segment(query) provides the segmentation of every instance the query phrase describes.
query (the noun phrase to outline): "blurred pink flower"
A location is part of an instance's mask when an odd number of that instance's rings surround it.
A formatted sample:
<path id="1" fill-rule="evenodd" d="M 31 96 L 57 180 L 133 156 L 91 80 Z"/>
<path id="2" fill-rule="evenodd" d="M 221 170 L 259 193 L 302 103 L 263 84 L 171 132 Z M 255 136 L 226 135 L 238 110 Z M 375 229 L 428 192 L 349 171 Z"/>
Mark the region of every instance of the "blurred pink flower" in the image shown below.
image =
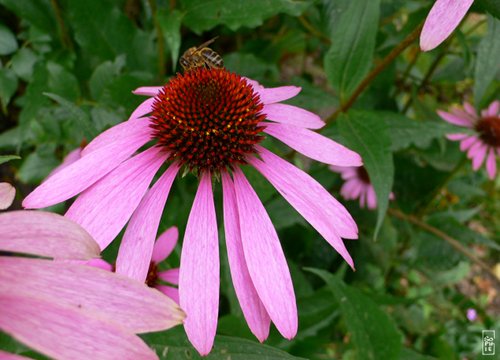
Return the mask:
<path id="1" fill-rule="evenodd" d="M 14 201 L 15 195 L 16 192 L 14 187 L 8 183 L 4 182 L 0 182 L 0 210 L 2 210 L 6 209 L 11 206 L 12 202 Z"/>
<path id="2" fill-rule="evenodd" d="M 330 166 L 329 168 L 333 171 L 341 174 L 342 179 L 345 181 L 341 188 L 340 192 L 343 198 L 347 200 L 354 200 L 359 198 L 360 207 L 364 208 L 365 207 L 372 210 L 376 209 L 377 205 L 377 200 L 374 188 L 370 181 L 369 176 L 364 166 L 358 167 L 350 167 Z M 395 195 L 391 192 L 389 199 L 393 200 Z"/>
<path id="3" fill-rule="evenodd" d="M 466 316 L 468 320 L 472 322 L 476 320 L 477 318 L 477 311 L 475 309 L 471 308 L 469 308 L 468 310 L 467 308 Z"/>
<path id="4" fill-rule="evenodd" d="M 174 302 L 143 285 L 126 277 L 86 266 L 42 259 L 0 255 L 0 329 L 44 355 L 59 359 L 88 359 L 97 357 L 101 359 L 158 359 L 156 355 L 135 333 L 164 330 L 181 323 L 184 317 L 182 312 Z M 69 259 L 87 259 L 98 256 L 99 248 L 93 239 L 77 224 L 62 216 L 50 213 L 27 211 L 15 211 L 0 214 L 0 251 Z M 5 355 L 0 352 L 0 357 L 16 359 L 16 355 Z"/>
<path id="5" fill-rule="evenodd" d="M 318 116 L 298 107 L 279 103 L 298 95 L 300 88 L 292 86 L 265 88 L 255 82 L 223 69 L 198 69 L 174 76 L 164 87 L 147 87 L 136 89 L 135 94 L 151 96 L 134 111 L 129 120 L 110 129 L 97 137 L 82 150 L 80 159 L 47 179 L 24 200 L 23 205 L 28 208 L 43 208 L 79 195 L 65 215 L 88 230 L 104 250 L 129 220 L 118 254 L 116 271 L 141 281 L 146 279 L 159 222 L 172 184 L 181 167 L 198 175 L 200 181 L 184 235 L 179 276 L 179 301 L 187 316 L 184 326 L 189 339 L 201 354 L 208 354 L 213 344 L 217 325 L 219 302 L 219 255 L 218 230 L 212 190 L 212 178 L 222 178 L 226 237 L 231 274 L 242 310 L 251 330 L 261 342 L 267 338 L 271 319 L 283 336 L 289 339 L 296 335 L 298 323 L 295 296 L 287 263 L 276 232 L 265 209 L 239 166 L 248 164 L 257 169 L 314 228 L 337 250 L 350 266 L 355 266 L 341 238 L 354 239 L 358 237 L 357 226 L 348 211 L 311 176 L 259 145 L 266 135 L 274 137 L 306 156 L 325 163 L 346 166 L 360 166 L 362 161 L 357 153 L 311 130 L 320 128 L 325 124 Z M 170 166 L 148 191 L 149 185 L 157 171 L 167 161 Z M 151 140 L 155 140 L 156 145 L 134 156 L 136 151 Z"/>
<path id="6" fill-rule="evenodd" d="M 420 46 L 423 51 L 429 51 L 440 45 L 456 28 L 460 23 L 475 0 L 436 0 L 425 21 L 420 37 Z"/>
<path id="7" fill-rule="evenodd" d="M 468 103 L 464 103 L 463 109 L 453 106 L 450 112 L 438 111 L 439 116 L 444 120 L 451 124 L 467 128 L 467 131 L 447 135 L 448 139 L 454 141 L 460 141 L 460 149 L 467 152 L 467 157 L 471 159 L 473 170 L 477 171 L 486 160 L 486 169 L 490 179 L 495 177 L 497 168 L 496 161 L 496 156 L 500 154 L 500 101 L 497 100 L 491 103 L 487 109 L 482 110 L 481 115 L 478 115 L 472 105 Z"/>

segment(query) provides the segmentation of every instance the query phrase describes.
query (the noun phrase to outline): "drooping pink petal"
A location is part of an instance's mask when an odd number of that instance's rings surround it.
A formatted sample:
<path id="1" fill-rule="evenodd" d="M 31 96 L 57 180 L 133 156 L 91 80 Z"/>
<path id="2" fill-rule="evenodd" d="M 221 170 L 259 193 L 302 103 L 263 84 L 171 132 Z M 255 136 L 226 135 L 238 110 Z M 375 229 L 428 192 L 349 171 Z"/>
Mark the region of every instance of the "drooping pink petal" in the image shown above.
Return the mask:
<path id="1" fill-rule="evenodd" d="M 139 126 L 132 126 L 128 129 L 136 128 L 137 132 L 133 134 L 120 139 L 116 139 L 105 146 L 101 141 L 115 133 L 111 133 L 105 132 L 95 139 L 96 143 L 91 142 L 87 147 L 94 143 L 98 148 L 84 155 L 85 149 L 82 152 L 82 158 L 58 172 L 46 180 L 24 199 L 23 204 L 24 208 L 42 208 L 53 205 L 68 199 L 88 188 L 117 167 L 140 147 L 146 143 L 149 139 L 149 129 L 148 122 L 144 120 L 137 120 L 137 122 L 131 121 L 126 122 L 119 125 L 132 123 Z"/>
<path id="2" fill-rule="evenodd" d="M 245 261 L 254 286 L 267 312 L 279 331 L 285 338 L 290 339 L 296 335 L 298 324 L 297 311 L 294 290 L 286 260 L 277 235 L 273 225 L 259 198 L 239 168 L 234 170 L 234 187 L 238 210 L 241 235 L 241 240 Z"/>
<path id="3" fill-rule="evenodd" d="M 497 101 L 493 101 L 489 106 L 487 110 L 487 116 L 494 117 L 498 115 L 500 111 L 500 100 L 495 100 Z"/>
<path id="4" fill-rule="evenodd" d="M 420 37 L 420 46 L 423 51 L 428 51 L 433 49 L 442 43 L 455 29 L 459 24 L 472 4 L 474 0 L 437 0 L 428 15 L 424 24 Z"/>
<path id="5" fill-rule="evenodd" d="M 267 150 L 259 146 L 258 150 L 263 160 L 262 162 L 256 158 L 249 158 L 249 161 L 280 193 L 336 250 L 348 263 L 353 268 L 353 261 L 343 243 L 341 237 L 354 239 L 358 237 L 357 225 L 347 210 L 311 176 Z"/>
<path id="6" fill-rule="evenodd" d="M 129 118 L 129 122 L 130 120 L 142 117 L 152 111 L 152 107 L 155 100 L 155 98 L 149 98 L 140 104 L 133 112 L 130 116 Z"/>
<path id="7" fill-rule="evenodd" d="M 163 87 L 161 86 L 157 87 L 140 87 L 134 90 L 133 93 L 133 94 L 138 95 L 142 95 L 149 96 L 153 97 L 157 95 Z"/>
<path id="8" fill-rule="evenodd" d="M 150 119 L 132 119 L 114 126 L 100 134 L 84 147 L 81 153 L 81 156 L 86 156 L 90 153 L 96 150 L 109 145 L 113 143 L 118 142 L 127 144 L 135 140 L 139 140 L 138 145 L 130 154 L 136 151 L 140 147 L 150 140 L 151 136 Z"/>
<path id="9" fill-rule="evenodd" d="M 441 118 L 449 123 L 460 126 L 465 127 L 471 128 L 472 124 L 471 120 L 467 117 L 460 117 L 454 114 L 438 110 L 437 112 L 438 114 Z"/>
<path id="10" fill-rule="evenodd" d="M 70 165 L 75 162 L 81 158 L 81 153 L 82 149 L 79 147 L 70 152 L 63 160 L 63 161 L 60 165 L 53 169 L 51 173 L 47 176 L 47 178 L 55 174 Z"/>
<path id="11" fill-rule="evenodd" d="M 264 132 L 273 136 L 302 154 L 312 159 L 328 164 L 340 166 L 361 166 L 362 162 L 361 158 L 357 153 L 334 141 L 326 137 L 308 129 L 291 125 L 272 123 L 266 123 Z"/>
<path id="12" fill-rule="evenodd" d="M 100 253 L 98 245 L 86 231 L 79 225 L 60 215 L 53 213 L 38 211 L 14 211 L 10 212 L 5 212 L 0 214 L 0 250 L 5 251 L 57 258 L 79 259 L 83 260 L 98 257 Z"/>
<path id="13" fill-rule="evenodd" d="M 488 148 L 486 145 L 482 144 L 478 149 L 474 156 L 472 158 L 472 167 L 474 171 L 478 170 L 484 161 L 486 155 L 488 150 Z"/>
<path id="14" fill-rule="evenodd" d="M 186 333 L 190 341 L 202 356 L 209 353 L 213 345 L 217 324 L 219 301 L 219 259 L 217 223 L 213 198 L 210 174 L 206 173 L 202 176 L 189 217 L 185 233 L 180 262 L 179 287 L 179 296 L 180 304 L 186 313 L 187 317 L 184 323 Z"/>
<path id="15" fill-rule="evenodd" d="M 6 182 L 0 182 L 0 210 L 2 210 L 6 209 L 11 206 L 11 205 L 14 200 L 16 191 L 14 187 L 10 184 Z"/>
<path id="16" fill-rule="evenodd" d="M 478 140 L 479 141 L 474 142 L 468 150 L 467 153 L 467 157 L 471 159 L 475 157 L 481 150 L 481 148 L 485 147 L 485 146 L 482 141 Z"/>
<path id="17" fill-rule="evenodd" d="M 264 104 L 268 104 L 280 102 L 294 97 L 301 91 L 301 87 L 291 86 L 281 86 L 283 87 L 269 88 L 263 88 L 256 91 L 259 94 L 261 102 Z"/>
<path id="18" fill-rule="evenodd" d="M 360 194 L 359 200 L 361 209 L 362 208 L 364 208 L 366 203 L 367 192 L 365 188 L 364 191 L 363 190 Z"/>
<path id="19" fill-rule="evenodd" d="M 494 149 L 489 149 L 488 158 L 487 156 L 486 164 L 486 168 L 490 179 L 494 179 L 494 178 L 496 174 L 496 159 Z"/>
<path id="20" fill-rule="evenodd" d="M 171 186 L 180 167 L 177 163 L 173 163 L 146 194 L 135 211 L 131 218 L 124 235 L 120 246 L 116 262 L 116 272 L 126 275 L 141 282 L 145 281 L 147 276 L 149 267 L 152 257 L 154 245 L 160 221 Z"/>
<path id="21" fill-rule="evenodd" d="M 366 186 L 364 182 L 363 182 L 357 178 L 353 178 L 346 182 L 345 182 L 340 191 L 341 195 L 347 200 L 350 200 L 358 198 L 361 192 L 364 188 Z"/>
<path id="22" fill-rule="evenodd" d="M 224 222 L 225 236 L 231 275 L 232 280 L 236 294 L 244 316 L 252 333 L 262 342 L 268 337 L 270 326 L 270 318 L 253 284 L 245 259 L 242 245 L 238 211 L 234 189 L 234 185 L 228 173 L 222 173 L 223 196 Z"/>
<path id="23" fill-rule="evenodd" d="M 478 117 L 477 116 L 476 109 L 468 102 L 464 102 L 463 107 L 467 114 L 471 116 L 470 117 L 474 119 Z"/>
<path id="24" fill-rule="evenodd" d="M 26 357 L 16 354 L 8 353 L 1 350 L 0 351 L 0 359 L 3 360 L 33 360 L 30 358 Z"/>
<path id="25" fill-rule="evenodd" d="M 152 259 L 155 263 L 159 263 L 167 258 L 171 253 L 175 247 L 177 243 L 178 239 L 178 228 L 174 226 L 169 228 L 159 236 L 154 245 Z"/>
<path id="26" fill-rule="evenodd" d="M 460 149 L 461 151 L 465 151 L 467 150 L 476 143 L 480 141 L 479 140 L 476 136 L 469 136 L 461 141 L 460 145 Z"/>
<path id="27" fill-rule="evenodd" d="M 165 160 L 167 155 L 161 152 L 161 148 L 153 147 L 124 162 L 104 178 L 81 194 L 70 207 L 65 216 L 77 222 L 90 233 L 102 249 L 106 248 L 109 244 L 118 234 L 125 225 L 143 197 L 156 172 Z M 96 151 L 83 158 L 91 157 Z"/>
<path id="28" fill-rule="evenodd" d="M 180 303 L 179 298 L 179 290 L 176 288 L 170 286 L 164 285 L 156 285 L 155 288 L 171 299 L 178 304 Z"/>
<path id="29" fill-rule="evenodd" d="M 176 269 L 171 269 L 164 271 L 158 273 L 158 278 L 164 281 L 172 284 L 177 285 L 179 281 L 179 268 L 174 268 Z"/>
<path id="30" fill-rule="evenodd" d="M 325 124 L 318 115 L 303 109 L 290 105 L 282 104 L 276 103 L 278 104 L 272 104 L 264 105 L 263 113 L 266 114 L 267 119 L 275 122 L 297 126 L 312 129 L 318 129 L 324 126 Z"/>
<path id="31" fill-rule="evenodd" d="M 463 140 L 469 136 L 468 134 L 458 133 L 454 134 L 448 134 L 447 133 L 446 138 L 452 141 L 458 141 Z"/>
<path id="32" fill-rule="evenodd" d="M 86 265 L 40 259 L 9 257 L 0 257 L 0 293 L 9 293 L 22 294 L 26 297 L 38 297 L 50 301 L 55 305 L 70 306 L 94 314 L 104 321 L 113 323 L 129 331 L 137 333 L 164 330 L 172 327 L 182 322 L 184 315 L 177 305 L 154 290 L 143 284 L 121 275 Z"/>
<path id="33" fill-rule="evenodd" d="M 367 189 L 367 205 L 368 209 L 376 209 L 377 205 L 377 203 L 376 194 L 374 189 L 373 186 L 369 185 Z"/>
<path id="34" fill-rule="evenodd" d="M 0 293 L 0 328 L 4 331 L 25 344 L 41 353 L 53 358 L 61 359 L 84 360 L 95 358 L 102 360 L 131 359 L 157 359 L 155 352 L 151 349 L 138 337 L 124 329 L 92 316 L 81 310 L 76 306 L 62 306 L 46 300 L 34 297 L 28 297 L 15 293 Z"/>

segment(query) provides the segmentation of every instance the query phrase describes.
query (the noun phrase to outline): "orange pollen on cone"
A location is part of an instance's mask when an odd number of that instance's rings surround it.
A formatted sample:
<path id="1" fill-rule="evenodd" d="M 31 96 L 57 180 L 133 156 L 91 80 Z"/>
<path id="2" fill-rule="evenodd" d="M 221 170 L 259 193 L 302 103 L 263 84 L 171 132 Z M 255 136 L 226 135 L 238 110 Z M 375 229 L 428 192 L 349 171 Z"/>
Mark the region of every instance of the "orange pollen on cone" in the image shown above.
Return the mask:
<path id="1" fill-rule="evenodd" d="M 261 112 L 263 107 L 259 96 L 245 79 L 224 69 L 211 69 L 199 68 L 183 74 L 178 74 L 168 82 L 155 99 L 151 116 L 153 133 L 159 144 L 170 153 L 170 160 L 175 160 L 199 173 L 204 171 L 219 172 L 225 169 L 232 169 L 235 164 L 245 164 L 247 154 L 255 153 L 254 146 L 263 140 L 261 133 L 264 128 L 258 124 L 266 118 Z"/>
<path id="2" fill-rule="evenodd" d="M 500 117 L 485 117 L 480 119 L 477 123 L 475 127 L 476 130 L 479 134 L 479 136 L 484 143 L 493 147 L 500 147 Z"/>

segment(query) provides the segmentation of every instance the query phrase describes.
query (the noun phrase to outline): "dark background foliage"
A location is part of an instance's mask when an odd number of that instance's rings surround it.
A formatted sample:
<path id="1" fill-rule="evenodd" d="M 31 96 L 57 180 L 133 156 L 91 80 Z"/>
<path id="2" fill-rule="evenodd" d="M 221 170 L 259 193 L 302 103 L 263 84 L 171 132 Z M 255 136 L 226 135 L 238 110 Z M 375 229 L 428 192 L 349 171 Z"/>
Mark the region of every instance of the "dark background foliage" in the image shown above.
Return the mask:
<path id="1" fill-rule="evenodd" d="M 499 329 L 499 282 L 490 275 L 499 272 L 500 226 L 499 180 L 489 181 L 484 170 L 475 173 L 456 145 L 443 137 L 453 129 L 437 117 L 436 111 L 467 99 L 480 109 L 499 97 L 500 9 L 499 0 L 477 0 L 463 24 L 451 38 L 434 51 L 422 53 L 414 40 L 392 61 L 385 62 L 389 53 L 413 33 L 426 16 L 433 2 L 421 0 L 253 0 L 0 0 L 0 179 L 14 184 L 18 192 L 15 207 L 68 153 L 111 126 L 125 120 L 142 99 L 130 92 L 137 87 L 163 84 L 178 71 L 177 60 L 186 49 L 218 35 L 212 48 L 223 56 L 227 68 L 271 87 L 293 83 L 304 90 L 289 103 L 314 111 L 329 121 L 322 133 L 348 145 L 362 155 L 380 201 L 376 212 L 360 209 L 356 202 L 345 202 L 360 226 L 360 240 L 346 242 L 358 269 L 353 273 L 328 244 L 257 174 L 247 170 L 280 235 L 293 277 L 298 301 L 300 321 L 298 335 L 291 341 L 283 340 L 274 329 L 265 345 L 259 344 L 248 331 L 232 288 L 226 258 L 222 260 L 221 307 L 216 345 L 208 359 L 291 359 L 297 357 L 315 359 L 477 359 L 481 351 L 481 329 Z M 189 175 L 182 181 L 176 182 L 163 216 L 160 230 L 176 224 L 183 231 L 196 188 L 196 177 Z M 181 327 L 167 332 L 143 336 L 163 359 L 197 358 Z M 267 140 L 272 150 L 302 166 L 337 196 L 342 180 L 323 165 L 308 163 L 280 144 Z M 6 335 L 0 335 L 0 348 L 38 357 Z M 358 96 L 352 106 L 344 106 L 375 67 L 383 69 Z M 465 317 L 468 307 L 478 310 L 478 320 L 471 322 Z M 166 266 L 178 266 L 179 247 Z M 117 240 L 104 256 L 112 260 L 117 249 Z M 61 204 L 50 209 L 62 213 L 67 205 Z M 384 201 L 393 190 L 396 201 Z M 223 238 L 220 255 L 225 254 Z"/>

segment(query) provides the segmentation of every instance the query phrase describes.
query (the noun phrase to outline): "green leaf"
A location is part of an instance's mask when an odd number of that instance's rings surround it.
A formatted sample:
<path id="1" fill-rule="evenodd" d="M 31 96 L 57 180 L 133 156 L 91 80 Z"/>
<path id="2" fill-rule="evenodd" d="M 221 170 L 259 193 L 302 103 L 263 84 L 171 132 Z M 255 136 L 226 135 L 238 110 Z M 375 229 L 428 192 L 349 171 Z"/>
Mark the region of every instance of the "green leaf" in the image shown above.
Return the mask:
<path id="1" fill-rule="evenodd" d="M 491 14 L 497 18 L 500 19 L 500 0 L 477 0 L 478 5 Z"/>
<path id="2" fill-rule="evenodd" d="M 390 112 L 378 112 L 380 119 L 386 122 L 387 129 L 390 129 L 389 135 L 390 134 L 392 146 L 392 151 L 398 151 L 409 147 L 413 145 L 419 148 L 427 148 L 435 138 L 443 138 L 445 134 L 456 132 L 456 127 L 453 126 L 443 121 L 439 122 L 433 121 L 418 121 L 410 119 L 403 115 Z"/>
<path id="3" fill-rule="evenodd" d="M 335 276 L 325 271 L 317 269 L 309 268 L 307 270 L 317 275 L 325 281 L 336 302 L 338 303 L 346 325 L 352 337 L 353 347 L 355 349 L 356 359 L 362 360 L 379 359 L 389 360 L 394 359 L 399 359 L 399 355 L 402 347 L 402 337 L 393 320 L 374 303 L 372 299 L 355 288 L 347 285 Z"/>
<path id="4" fill-rule="evenodd" d="M 102 95 L 104 91 L 121 72 L 125 64 L 125 56 L 118 56 L 114 62 L 106 61 L 97 66 L 92 75 L 89 82 L 90 91 L 93 99 L 100 100 Z"/>
<path id="5" fill-rule="evenodd" d="M 245 1 L 223 0 L 208 0 L 204 1 L 194 0 L 181 0 L 182 5 L 185 15 L 183 23 L 196 33 L 200 34 L 204 31 L 209 30 L 218 25 L 225 25 L 234 31 L 243 26 L 253 28 L 262 25 L 264 20 L 280 13 L 284 13 L 295 16 L 299 15 L 309 6 L 309 2 L 298 0 L 261 0 Z"/>
<path id="6" fill-rule="evenodd" d="M 380 118 L 379 114 L 375 112 L 359 111 L 352 111 L 347 115 L 341 115 L 338 121 L 338 126 L 340 134 L 345 141 L 347 146 L 360 154 L 375 190 L 377 197 L 378 214 L 375 232 L 375 238 L 381 226 L 387 209 L 394 176 L 394 168 L 393 159 L 391 151 L 391 140 L 388 129 L 384 120 Z"/>
<path id="7" fill-rule="evenodd" d="M 13 160 L 21 159 L 22 158 L 16 155 L 0 155 L 0 164 L 6 163 L 7 162 Z"/>
<path id="8" fill-rule="evenodd" d="M 47 65 L 48 75 L 48 90 L 52 93 L 54 93 L 67 99 L 72 101 L 76 101 L 80 95 L 80 91 L 78 81 L 74 75 L 68 71 L 62 66 L 58 64 L 50 61 Z"/>
<path id="9" fill-rule="evenodd" d="M 16 51 L 18 48 L 17 40 L 11 30 L 5 26 L 1 24 L 0 25 L 0 55 L 7 55 L 12 53 Z"/>
<path id="10" fill-rule="evenodd" d="M 32 153 L 26 157 L 21 166 L 18 172 L 18 176 L 20 180 L 24 183 L 29 184 L 38 184 L 59 164 L 59 160 L 51 153 L 44 151 L 43 155 L 38 152 Z"/>
<path id="11" fill-rule="evenodd" d="M 169 12 L 167 12 L 165 8 L 157 12 L 157 20 L 159 23 L 166 44 L 170 52 L 171 59 L 172 63 L 172 69 L 175 71 L 179 54 L 180 47 L 181 43 L 181 35 L 180 31 L 183 15 L 180 11 L 176 10 Z"/>
<path id="12" fill-rule="evenodd" d="M 9 103 L 12 96 L 16 92 L 18 85 L 18 80 L 15 74 L 12 70 L 5 68 L 0 68 L 0 100 L 4 113 L 6 113 L 6 108 Z"/>
<path id="13" fill-rule="evenodd" d="M 358 0 L 356 1 L 351 1 L 348 6 L 339 17 L 337 24 L 333 24 L 333 29 L 331 37 L 332 44 L 324 59 L 325 71 L 329 81 L 335 89 L 339 91 L 342 103 L 351 94 L 367 73 L 372 65 L 379 19 L 380 5 L 380 0 Z"/>
<path id="14" fill-rule="evenodd" d="M 500 20 L 494 18 L 490 16 L 488 19 L 488 31 L 486 35 L 479 44 L 474 77 L 475 78 L 474 89 L 474 97 L 476 106 L 482 105 L 483 97 L 488 87 L 494 79 L 499 70 L 498 62 L 500 57 Z"/>
<path id="15" fill-rule="evenodd" d="M 35 54 L 31 49 L 27 48 L 21 48 L 12 58 L 12 69 L 16 74 L 20 78 L 27 82 L 30 82 L 33 72 L 34 66 L 37 60 L 37 56 Z"/>
<path id="16" fill-rule="evenodd" d="M 150 346 L 156 350 L 161 360 L 183 360 L 187 359 L 196 360 L 220 360 L 224 359 L 239 360 L 299 360 L 300 358 L 291 355 L 281 350 L 253 341 L 227 336 L 216 336 L 214 347 L 209 355 L 203 357 L 199 355 L 189 342 L 182 328 L 177 327 L 168 331 L 160 333 L 153 333 L 142 336 Z"/>
<path id="17" fill-rule="evenodd" d="M 0 3 L 14 13 L 21 19 L 26 20 L 41 30 L 48 33 L 57 34 L 57 24 L 52 7 L 51 6 L 50 0 L 0 0 Z"/>

